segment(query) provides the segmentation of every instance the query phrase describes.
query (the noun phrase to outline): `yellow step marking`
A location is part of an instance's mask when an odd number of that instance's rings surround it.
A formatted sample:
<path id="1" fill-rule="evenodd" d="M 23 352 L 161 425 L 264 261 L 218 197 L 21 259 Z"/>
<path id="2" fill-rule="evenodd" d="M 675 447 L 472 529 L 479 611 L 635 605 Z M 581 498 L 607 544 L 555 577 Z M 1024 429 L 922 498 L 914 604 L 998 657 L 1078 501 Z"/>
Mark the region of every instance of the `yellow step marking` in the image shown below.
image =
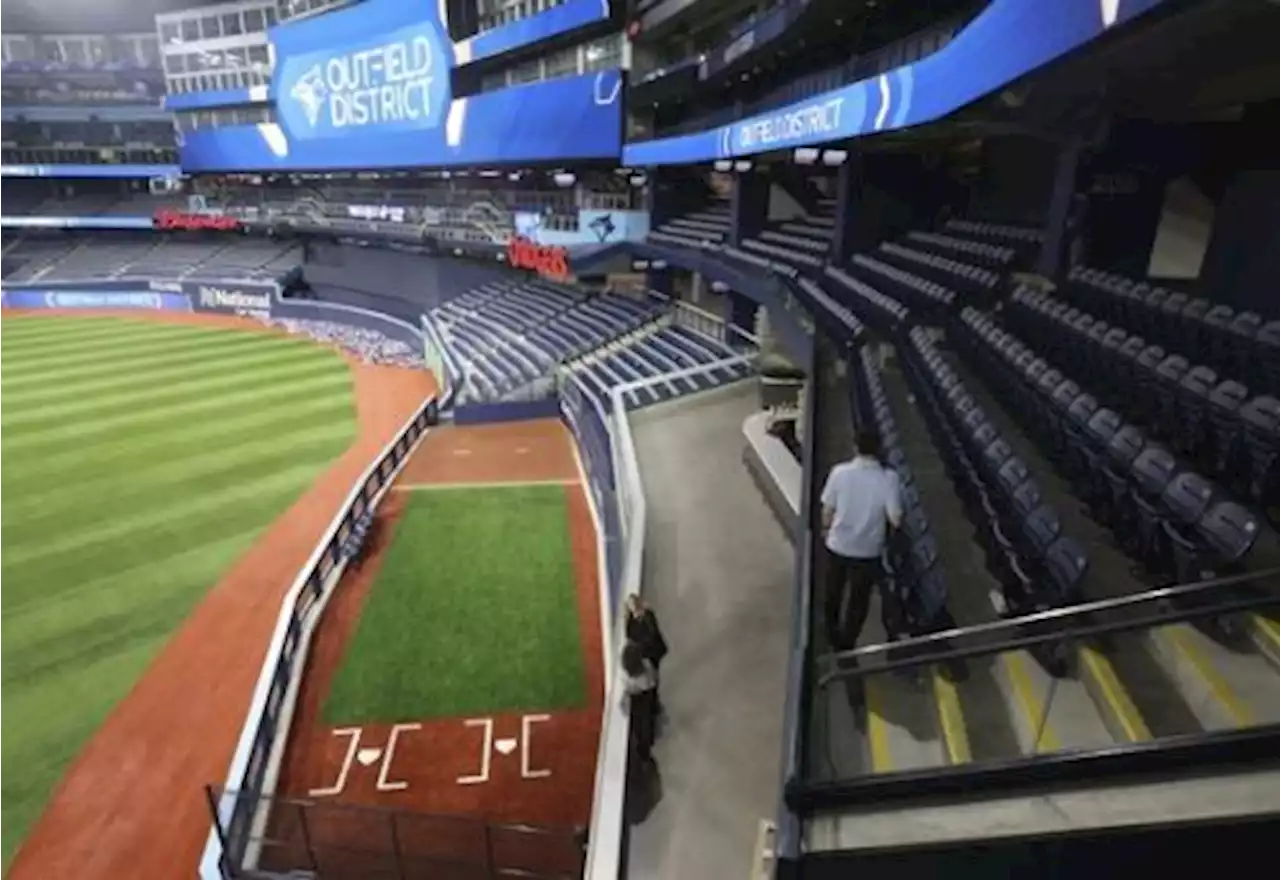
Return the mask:
<path id="1" fill-rule="evenodd" d="M 937 705 L 938 713 L 947 761 L 952 765 L 964 764 L 972 761 L 972 756 L 962 709 L 956 686 L 946 675 L 942 667 L 934 666 L 930 670 L 934 698 Z"/>
<path id="2" fill-rule="evenodd" d="M 865 676 L 864 684 L 867 731 L 872 769 L 876 773 L 890 772 L 895 768 L 890 744 L 889 725 L 884 717 L 882 709 L 884 702 L 881 688 L 885 685 L 878 675 Z"/>
<path id="3" fill-rule="evenodd" d="M 1280 624 L 1270 617 L 1261 613 L 1250 613 L 1249 618 L 1250 629 L 1254 643 L 1263 654 L 1274 664 L 1280 665 Z"/>
<path id="4" fill-rule="evenodd" d="M 1223 707 L 1237 727 L 1244 728 L 1254 725 L 1254 717 L 1252 711 L 1238 696 L 1210 659 L 1196 643 L 1186 624 L 1176 624 L 1165 628 L 1165 633 L 1192 666 L 1212 695 Z"/>
<path id="5" fill-rule="evenodd" d="M 1019 653 L 1006 653 L 1001 655 L 1029 734 L 1034 735 L 1038 729 L 1039 733 L 1038 741 L 1032 744 L 1033 752 L 1052 752 L 1062 749 L 1061 742 L 1048 720 L 1046 709 L 1041 698 L 1036 692 L 1036 688 L 1027 666 L 1029 662 L 1034 662 L 1029 656 Z"/>
<path id="6" fill-rule="evenodd" d="M 1131 697 L 1117 675 L 1109 659 L 1099 651 L 1082 645 L 1079 649 L 1079 659 L 1082 669 L 1092 678 L 1110 714 L 1120 725 L 1125 741 L 1132 743 L 1150 740 L 1152 735 Z"/>

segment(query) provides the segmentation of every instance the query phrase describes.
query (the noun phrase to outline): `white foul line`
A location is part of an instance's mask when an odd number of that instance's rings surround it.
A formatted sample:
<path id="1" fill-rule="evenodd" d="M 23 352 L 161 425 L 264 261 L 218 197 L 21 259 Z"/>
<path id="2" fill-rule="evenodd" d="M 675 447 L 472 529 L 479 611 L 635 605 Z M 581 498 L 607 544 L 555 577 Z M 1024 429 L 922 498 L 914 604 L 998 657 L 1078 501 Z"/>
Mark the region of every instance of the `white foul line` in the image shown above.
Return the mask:
<path id="1" fill-rule="evenodd" d="M 316 797 L 336 795 L 344 790 L 348 774 L 357 751 L 362 731 L 358 726 L 348 728 L 339 728 L 331 731 L 332 736 L 349 736 L 350 739 L 344 760 L 336 782 L 332 787 L 326 788 L 313 789 L 308 792 L 308 796 Z"/>
<path id="2" fill-rule="evenodd" d="M 522 729 L 521 744 L 521 774 L 523 778 L 528 779 L 543 778 L 551 776 L 551 770 L 545 768 L 536 770 L 530 769 L 530 749 L 531 729 L 534 723 L 543 723 L 551 720 L 548 714 L 523 715 L 521 725 Z"/>
<path id="3" fill-rule="evenodd" d="M 462 785 L 478 784 L 487 782 L 490 777 L 490 769 L 494 722 L 492 718 L 470 719 L 463 722 L 466 727 L 484 727 L 484 732 L 481 765 L 481 769 L 479 775 L 457 777 L 456 782 Z"/>
<path id="4" fill-rule="evenodd" d="M 402 790 L 408 787 L 408 782 L 403 780 L 388 780 L 389 770 L 400 733 L 421 730 L 422 726 L 420 723 L 409 723 L 392 725 L 376 785 L 378 791 L 389 791 Z"/>

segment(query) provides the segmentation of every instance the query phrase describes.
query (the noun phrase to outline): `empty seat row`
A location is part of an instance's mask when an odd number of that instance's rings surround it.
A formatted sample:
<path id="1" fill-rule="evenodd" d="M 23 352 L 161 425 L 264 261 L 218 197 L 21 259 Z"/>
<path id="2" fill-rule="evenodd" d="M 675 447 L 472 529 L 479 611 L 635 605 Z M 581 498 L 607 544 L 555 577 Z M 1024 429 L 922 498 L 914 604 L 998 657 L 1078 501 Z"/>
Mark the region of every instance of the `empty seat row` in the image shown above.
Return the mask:
<path id="1" fill-rule="evenodd" d="M 771 244 L 754 239 L 747 239 L 741 242 L 742 248 L 771 256 L 794 265 L 803 266 L 810 270 L 816 270 L 821 268 L 824 262 L 823 258 L 808 252 L 797 251 L 792 248 Z"/>
<path id="2" fill-rule="evenodd" d="M 990 385 L 1067 480 L 1092 517 L 1111 530 L 1120 546 L 1155 583 L 1197 582 L 1237 570 L 1261 534 L 1262 524 L 1251 511 L 1223 495 L 1211 481 L 1183 465 L 1169 449 L 1148 437 L 1116 411 L 1098 406 L 1097 399 L 1050 365 L 1016 337 L 1002 329 L 990 314 L 966 307 L 955 327 L 954 343 Z"/>
<path id="3" fill-rule="evenodd" d="M 890 542 L 887 558 L 892 584 L 912 635 L 931 631 L 946 619 L 947 582 L 939 556 L 939 551 L 920 497 L 883 384 L 878 364 L 870 346 L 859 347 L 858 361 L 852 371 L 852 410 L 859 429 L 870 429 L 879 437 L 884 462 L 897 473 L 902 488 L 903 510 L 902 540 Z"/>
<path id="4" fill-rule="evenodd" d="M 1022 226 L 961 219 L 952 219 L 945 222 L 944 229 L 950 232 L 977 237 L 982 239 L 1005 243 L 1014 247 L 1042 244 L 1044 234 L 1039 230 Z"/>
<path id="5" fill-rule="evenodd" d="M 884 287 L 893 295 L 924 314 L 932 315 L 950 308 L 957 298 L 956 292 L 947 286 L 884 262 L 874 257 L 858 254 L 851 260 L 849 268 L 851 273 L 855 273 L 878 287 Z"/>
<path id="6" fill-rule="evenodd" d="M 954 289 L 975 295 L 984 296 L 992 294 L 999 288 L 1002 280 L 1001 274 L 990 269 L 944 256 L 922 252 L 913 248 L 891 242 L 887 242 L 880 245 L 875 255 L 881 259 L 946 284 Z"/>
<path id="7" fill-rule="evenodd" d="M 986 567 L 1001 585 L 1007 613 L 1017 615 L 1078 602 L 1089 562 L 1081 545 L 1064 533 L 1058 514 L 1044 499 L 1039 484 L 968 391 L 962 379 L 939 352 L 923 326 L 910 330 L 902 361 L 943 464 L 975 530 L 975 538 L 983 550 Z"/>
<path id="8" fill-rule="evenodd" d="M 1277 459 L 1280 454 L 1280 401 L 1266 395 L 1253 396 L 1242 382 L 1220 377 L 1207 365 L 1191 365 L 1186 358 L 1096 318 L 1046 293 L 1021 288 L 1014 293 L 1005 312 L 1009 325 L 1027 338 L 1052 363 L 1098 388 L 1103 402 L 1116 408 L 1237 493 L 1267 507 L 1277 500 Z"/>
<path id="9" fill-rule="evenodd" d="M 861 281 L 842 269 L 829 265 L 824 269 L 832 290 L 837 292 L 838 297 L 855 315 L 883 332 L 892 332 L 908 320 L 911 311 L 900 301 L 885 294 L 873 286 Z"/>
<path id="10" fill-rule="evenodd" d="M 911 243 L 929 251 L 963 255 L 968 260 L 992 267 L 1006 268 L 1013 262 L 1017 255 L 1016 249 L 1010 246 L 959 238 L 950 235 L 920 231 L 907 232 L 906 237 Z"/>
<path id="11" fill-rule="evenodd" d="M 1075 266 L 1069 274 L 1062 293 L 1072 302 L 1114 323 L 1121 324 L 1151 341 L 1167 346 L 1230 375 L 1249 377 L 1250 386 L 1280 394 L 1280 321 L 1266 321 L 1259 315 L 1251 311 L 1236 312 L 1230 307 L 1095 269 Z"/>
<path id="12" fill-rule="evenodd" d="M 760 238 L 771 243 L 819 255 L 825 255 L 829 248 L 829 243 L 823 239 L 773 230 L 765 230 L 760 233 Z"/>

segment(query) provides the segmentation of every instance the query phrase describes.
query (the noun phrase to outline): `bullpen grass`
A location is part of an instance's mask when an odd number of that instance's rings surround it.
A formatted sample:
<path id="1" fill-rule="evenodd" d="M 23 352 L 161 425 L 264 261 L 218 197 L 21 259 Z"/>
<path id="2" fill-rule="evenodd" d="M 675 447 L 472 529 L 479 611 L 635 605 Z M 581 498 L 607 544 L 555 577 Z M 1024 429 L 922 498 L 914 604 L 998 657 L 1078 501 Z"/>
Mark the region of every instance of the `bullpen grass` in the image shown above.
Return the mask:
<path id="1" fill-rule="evenodd" d="M 412 492 L 324 704 L 323 717 L 331 724 L 399 721 L 523 710 L 553 710 L 586 705 L 585 675 L 564 487 L 558 486 L 514 486 L 497 488 L 441 488 Z"/>
<path id="2" fill-rule="evenodd" d="M 0 540 L 3 713 L 2 731 L 3 857 L 6 866 L 69 762 L 131 687 L 165 641 L 224 571 L 353 439 L 355 426 L 349 369 L 338 355 L 299 340 L 244 332 L 101 317 L 5 318 L 0 324 L 0 449 L 2 453 Z"/>

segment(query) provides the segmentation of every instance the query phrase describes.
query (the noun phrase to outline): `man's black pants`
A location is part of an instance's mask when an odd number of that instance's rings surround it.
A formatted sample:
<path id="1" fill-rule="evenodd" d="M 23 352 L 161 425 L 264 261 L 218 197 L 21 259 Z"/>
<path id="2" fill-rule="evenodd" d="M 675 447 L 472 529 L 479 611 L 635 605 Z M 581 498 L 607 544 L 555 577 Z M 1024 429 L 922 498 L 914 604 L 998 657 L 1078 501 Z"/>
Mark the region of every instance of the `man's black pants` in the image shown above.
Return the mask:
<path id="1" fill-rule="evenodd" d="M 842 651 L 854 648 L 869 611 L 872 589 L 882 581 L 883 571 L 879 557 L 866 559 L 847 557 L 828 551 L 825 605 L 827 634 L 833 650 Z"/>

